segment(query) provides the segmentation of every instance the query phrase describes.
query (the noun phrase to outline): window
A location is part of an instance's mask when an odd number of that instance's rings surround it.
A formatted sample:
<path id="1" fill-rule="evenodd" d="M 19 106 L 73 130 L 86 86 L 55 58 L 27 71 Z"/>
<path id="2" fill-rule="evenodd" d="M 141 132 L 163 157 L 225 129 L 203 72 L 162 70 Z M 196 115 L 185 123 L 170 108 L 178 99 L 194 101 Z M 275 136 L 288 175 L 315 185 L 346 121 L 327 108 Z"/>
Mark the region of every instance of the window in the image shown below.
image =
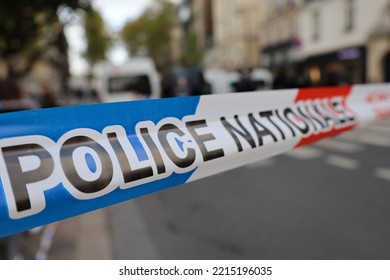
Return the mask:
<path id="1" fill-rule="evenodd" d="M 135 91 L 145 95 L 150 95 L 151 93 L 151 87 L 149 79 L 147 75 L 135 75 L 135 76 L 113 77 L 109 79 L 108 83 L 109 87 L 108 89 L 109 93 L 113 94 L 114 93 L 123 93 Z"/>
<path id="2" fill-rule="evenodd" d="M 288 24 L 289 32 L 288 36 L 291 38 L 295 38 L 296 34 L 297 34 L 296 29 L 296 23 L 295 19 L 290 19 Z"/>
<path id="3" fill-rule="evenodd" d="M 345 20 L 346 18 L 345 24 L 345 28 L 346 32 L 349 32 L 353 30 L 355 26 L 355 22 L 356 6 L 356 1 L 354 0 L 345 0 L 346 7 L 346 11 Z"/>
<path id="4" fill-rule="evenodd" d="M 321 72 L 319 68 L 315 66 L 314 66 L 309 69 L 309 75 L 310 81 L 314 84 L 318 84 L 321 80 Z"/>
<path id="5" fill-rule="evenodd" d="M 283 63 L 284 61 L 284 53 L 281 51 L 277 51 L 275 54 L 274 58 L 275 62 L 275 64 L 279 65 Z"/>
<path id="6" fill-rule="evenodd" d="M 320 14 L 318 10 L 315 10 L 313 14 L 313 30 L 312 37 L 313 41 L 315 41 L 319 40 L 320 36 Z"/>
<path id="7" fill-rule="evenodd" d="M 269 27 L 267 33 L 267 42 L 268 44 L 272 44 L 273 42 L 273 31 L 271 27 Z"/>
<path id="8" fill-rule="evenodd" d="M 271 58 L 269 54 L 264 54 L 263 52 L 262 59 L 262 66 L 265 67 L 269 67 L 271 64 Z"/>

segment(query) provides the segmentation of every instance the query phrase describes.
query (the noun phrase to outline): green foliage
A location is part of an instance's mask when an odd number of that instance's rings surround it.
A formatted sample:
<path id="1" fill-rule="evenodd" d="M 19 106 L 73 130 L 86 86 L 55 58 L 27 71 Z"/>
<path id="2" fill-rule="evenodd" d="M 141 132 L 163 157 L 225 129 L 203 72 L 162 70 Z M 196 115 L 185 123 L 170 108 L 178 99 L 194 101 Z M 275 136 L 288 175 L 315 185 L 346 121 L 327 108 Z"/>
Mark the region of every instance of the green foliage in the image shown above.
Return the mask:
<path id="1" fill-rule="evenodd" d="M 168 0 L 158 0 L 137 19 L 126 23 L 121 32 L 121 37 L 124 42 L 129 53 L 133 55 L 148 55 L 154 60 L 159 70 L 163 71 L 171 64 L 170 43 L 170 31 L 176 17 L 176 13 L 173 5 Z"/>
<path id="2" fill-rule="evenodd" d="M 68 0 L 65 4 L 63 0 L 13 0 L 9 1 L 0 1 L 0 56 L 8 65 L 9 75 L 14 76 L 20 76 L 26 74 L 33 62 L 43 54 L 48 46 L 58 43 L 60 38 L 63 34 L 63 25 L 58 18 L 58 10 L 65 7 L 70 10 L 86 7 L 87 3 L 77 0 Z"/>
<path id="3" fill-rule="evenodd" d="M 182 64 L 188 66 L 194 66 L 200 64 L 202 61 L 204 53 L 204 51 L 200 44 L 197 36 L 195 32 L 191 30 L 186 33 L 186 34 L 184 38 L 184 51 L 181 60 Z"/>
<path id="4" fill-rule="evenodd" d="M 85 10 L 84 25 L 87 46 L 84 55 L 90 65 L 91 68 L 98 62 L 106 59 L 106 53 L 110 46 L 112 40 L 108 34 L 105 29 L 105 24 L 103 19 L 101 15 L 95 10 L 91 7 L 89 7 Z"/>

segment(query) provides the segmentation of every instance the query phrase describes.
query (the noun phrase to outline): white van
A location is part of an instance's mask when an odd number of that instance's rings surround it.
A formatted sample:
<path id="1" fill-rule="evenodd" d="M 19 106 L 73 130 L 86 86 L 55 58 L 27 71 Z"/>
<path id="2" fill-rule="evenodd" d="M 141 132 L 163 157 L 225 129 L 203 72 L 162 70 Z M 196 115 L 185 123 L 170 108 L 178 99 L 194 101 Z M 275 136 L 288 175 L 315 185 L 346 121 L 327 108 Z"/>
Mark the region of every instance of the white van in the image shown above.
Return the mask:
<path id="1" fill-rule="evenodd" d="M 99 98 L 101 102 L 109 102 L 126 101 L 139 99 L 160 98 L 161 96 L 160 78 L 154 63 L 152 59 L 144 57 L 140 57 L 138 58 L 132 58 L 126 63 L 120 66 L 109 64 L 103 65 L 99 78 L 97 92 Z"/>

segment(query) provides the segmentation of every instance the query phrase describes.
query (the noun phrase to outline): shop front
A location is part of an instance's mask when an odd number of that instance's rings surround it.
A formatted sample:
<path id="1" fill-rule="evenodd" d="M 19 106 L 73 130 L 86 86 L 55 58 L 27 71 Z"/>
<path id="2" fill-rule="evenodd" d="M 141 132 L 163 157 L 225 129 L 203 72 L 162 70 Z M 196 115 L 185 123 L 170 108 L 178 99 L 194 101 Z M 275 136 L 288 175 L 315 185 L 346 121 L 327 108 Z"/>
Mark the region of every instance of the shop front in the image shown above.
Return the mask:
<path id="1" fill-rule="evenodd" d="M 320 55 L 308 57 L 303 63 L 306 74 L 309 77 L 311 85 L 316 86 L 330 86 L 352 84 L 360 84 L 366 82 L 366 48 L 363 46 L 355 46 L 353 47 L 346 48 Z"/>

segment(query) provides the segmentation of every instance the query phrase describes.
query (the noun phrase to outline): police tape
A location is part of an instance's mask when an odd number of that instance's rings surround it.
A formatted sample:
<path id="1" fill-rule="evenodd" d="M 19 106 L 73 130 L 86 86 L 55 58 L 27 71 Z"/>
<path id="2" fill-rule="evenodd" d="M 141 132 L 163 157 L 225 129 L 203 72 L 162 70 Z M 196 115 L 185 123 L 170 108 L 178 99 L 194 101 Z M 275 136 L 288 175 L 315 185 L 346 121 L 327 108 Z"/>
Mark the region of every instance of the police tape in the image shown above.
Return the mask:
<path id="1" fill-rule="evenodd" d="M 286 152 L 353 129 L 375 120 L 390 118 L 390 84 L 379 84 L 339 87 L 286 90 L 163 99 L 66 107 L 10 113 L 0 115 L 0 222 L 0 236 L 5 236 L 104 207 L 198 179 Z"/>

